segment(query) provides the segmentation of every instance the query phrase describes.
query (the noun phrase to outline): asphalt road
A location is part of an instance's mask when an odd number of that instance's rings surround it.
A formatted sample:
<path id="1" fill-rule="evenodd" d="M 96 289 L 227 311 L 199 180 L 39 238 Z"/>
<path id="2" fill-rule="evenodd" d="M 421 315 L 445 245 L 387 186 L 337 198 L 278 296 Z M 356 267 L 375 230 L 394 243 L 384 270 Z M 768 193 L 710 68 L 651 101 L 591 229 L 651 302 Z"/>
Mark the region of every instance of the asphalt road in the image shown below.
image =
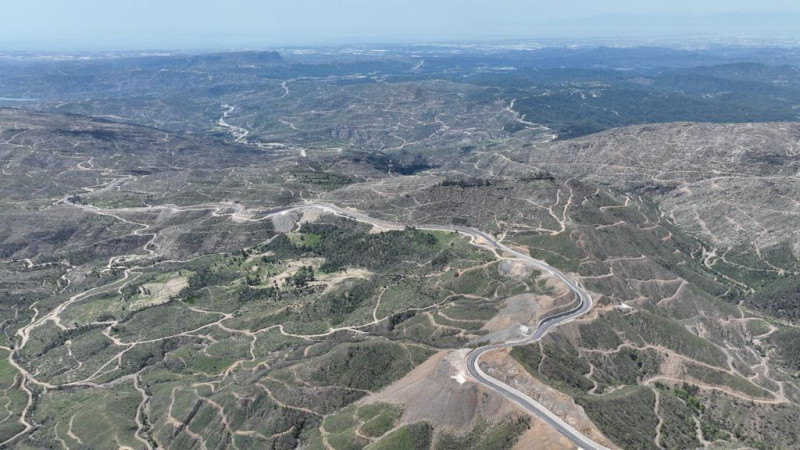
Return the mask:
<path id="1" fill-rule="evenodd" d="M 490 351 L 513 346 L 528 344 L 539 340 L 552 328 L 569 321 L 589 311 L 591 307 L 591 296 L 584 290 L 572 282 L 559 271 L 538 261 L 531 261 L 530 257 L 524 257 L 527 261 L 536 263 L 538 267 L 548 271 L 561 280 L 570 288 L 578 301 L 578 305 L 572 309 L 546 318 L 540 321 L 532 334 L 525 338 L 515 341 L 488 345 L 480 347 L 470 352 L 466 359 L 466 366 L 469 373 L 474 379 L 506 398 L 514 402 L 537 417 L 549 424 L 580 448 L 585 449 L 606 449 L 582 434 L 542 405 L 527 395 L 488 375 L 481 369 L 479 361 L 482 355 Z"/>
<path id="2" fill-rule="evenodd" d="M 551 329 L 586 313 L 591 309 L 592 299 L 590 294 L 559 271 L 544 262 L 507 247 L 488 234 L 477 229 L 469 227 L 436 225 L 416 225 L 416 229 L 446 231 L 454 231 L 484 240 L 487 244 L 504 253 L 512 255 L 557 278 L 569 288 L 578 302 L 576 307 L 540 320 L 532 334 L 519 340 L 482 346 L 471 351 L 466 358 L 466 367 L 471 377 L 481 384 L 501 395 L 550 425 L 581 449 L 608 450 L 584 435 L 535 400 L 523 393 L 483 372 L 480 366 L 480 357 L 490 351 L 510 347 L 529 344 L 538 341 Z M 311 203 L 304 205 L 285 208 L 269 212 L 266 217 L 309 208 L 316 208 L 367 223 L 387 228 L 402 229 L 404 225 L 372 218 L 359 212 L 344 209 L 332 204 L 322 203 Z"/>

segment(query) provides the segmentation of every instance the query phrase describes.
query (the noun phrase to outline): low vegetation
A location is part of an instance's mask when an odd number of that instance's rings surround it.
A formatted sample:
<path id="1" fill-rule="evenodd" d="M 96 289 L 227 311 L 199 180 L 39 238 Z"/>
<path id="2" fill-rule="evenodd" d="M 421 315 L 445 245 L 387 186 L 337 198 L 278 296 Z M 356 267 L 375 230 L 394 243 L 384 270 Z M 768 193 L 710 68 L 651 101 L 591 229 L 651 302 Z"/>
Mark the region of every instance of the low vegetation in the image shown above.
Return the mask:
<path id="1" fill-rule="evenodd" d="M 506 421 L 492 425 L 484 420 L 480 419 L 469 433 L 464 436 L 459 436 L 447 433 L 443 433 L 439 434 L 434 443 L 433 448 L 436 450 L 452 450 L 468 448 L 473 449 L 487 450 L 494 449 L 509 449 L 513 447 L 520 435 L 530 427 L 530 419 L 526 418 Z"/>
<path id="2" fill-rule="evenodd" d="M 550 331 L 540 343 L 513 348 L 511 355 L 535 378 L 573 398 L 607 437 L 622 448 L 694 448 L 700 446 L 778 448 L 796 447 L 800 417 L 796 231 L 798 78 L 795 56 L 789 49 L 674 51 L 652 48 L 610 49 L 468 50 L 388 47 L 385 52 L 280 55 L 273 52 L 239 52 L 42 62 L 23 54 L 2 62 L 2 97 L 36 99 L 0 109 L 0 150 L 2 154 L 0 256 L 0 447 L 39 448 L 400 448 L 512 448 L 530 423 L 513 415 L 454 433 L 426 422 L 406 423 L 397 405 L 367 403 L 371 395 L 400 379 L 440 350 L 475 346 L 490 319 L 533 322 L 551 307 L 563 308 L 572 300 L 550 279 L 455 232 L 424 230 L 426 224 L 476 227 L 516 249 L 547 261 L 593 292 L 592 313 Z M 314 209 L 291 207 L 326 202 L 378 219 L 373 226 Z M 502 300 L 524 292 L 534 300 L 513 306 Z"/>

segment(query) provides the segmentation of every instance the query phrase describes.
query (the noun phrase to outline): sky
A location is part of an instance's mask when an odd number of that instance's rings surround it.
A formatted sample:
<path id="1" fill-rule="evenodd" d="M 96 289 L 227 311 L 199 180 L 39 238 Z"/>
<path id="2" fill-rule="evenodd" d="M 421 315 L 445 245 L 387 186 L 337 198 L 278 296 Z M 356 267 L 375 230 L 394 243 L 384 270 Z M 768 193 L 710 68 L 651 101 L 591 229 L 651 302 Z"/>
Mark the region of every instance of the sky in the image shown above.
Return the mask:
<path id="1" fill-rule="evenodd" d="M 0 27 L 0 50 L 118 50 L 230 48 L 367 43 L 396 43 L 525 39 L 584 39 L 614 37 L 647 37 L 674 38 L 691 35 L 761 36 L 796 37 L 800 32 L 800 0 L 669 0 L 564 0 L 560 1 L 518 0 L 5 0 Z"/>

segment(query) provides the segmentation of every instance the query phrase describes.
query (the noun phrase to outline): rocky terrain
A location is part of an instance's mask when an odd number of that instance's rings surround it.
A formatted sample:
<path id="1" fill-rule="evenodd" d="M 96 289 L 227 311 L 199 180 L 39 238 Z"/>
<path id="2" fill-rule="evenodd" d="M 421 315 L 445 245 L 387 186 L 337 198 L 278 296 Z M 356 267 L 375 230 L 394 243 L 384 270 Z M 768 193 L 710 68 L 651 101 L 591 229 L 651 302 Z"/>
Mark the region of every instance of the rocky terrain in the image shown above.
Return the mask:
<path id="1" fill-rule="evenodd" d="M 800 272 L 800 238 L 795 220 L 800 212 L 796 199 L 800 197 L 800 154 L 800 128 L 796 123 L 724 124 L 675 123 L 624 128 L 525 152 L 525 158 L 555 173 L 609 186 L 653 199 L 664 216 L 687 232 L 704 242 L 703 256 L 704 264 L 735 280 L 752 294 L 751 304 L 784 316 L 798 317 L 796 297 L 788 286 L 797 286 L 796 278 Z M 787 295 L 792 301 L 775 301 Z M 780 285 L 780 294 L 775 294 L 775 284 Z"/>
<path id="2" fill-rule="evenodd" d="M 729 248 L 751 243 L 750 250 L 756 252 L 789 243 L 795 255 L 799 252 L 797 230 L 790 222 L 800 211 L 794 199 L 798 197 L 798 173 L 800 169 L 800 126 L 794 123 L 724 124 L 692 123 L 675 123 L 663 125 L 644 125 L 605 132 L 524 153 L 526 158 L 554 172 L 613 186 L 619 189 L 654 196 L 671 220 L 716 245 Z"/>

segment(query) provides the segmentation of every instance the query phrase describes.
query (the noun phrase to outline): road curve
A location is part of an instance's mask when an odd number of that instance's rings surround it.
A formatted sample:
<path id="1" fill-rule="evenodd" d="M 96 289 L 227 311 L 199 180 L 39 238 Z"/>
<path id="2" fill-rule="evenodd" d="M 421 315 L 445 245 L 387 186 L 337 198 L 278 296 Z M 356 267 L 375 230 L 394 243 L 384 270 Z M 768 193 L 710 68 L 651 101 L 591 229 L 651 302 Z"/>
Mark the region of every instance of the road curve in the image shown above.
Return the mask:
<path id="1" fill-rule="evenodd" d="M 529 344 L 538 341 L 551 329 L 586 313 L 592 308 L 592 296 L 580 286 L 568 278 L 563 273 L 544 262 L 505 246 L 487 233 L 471 227 L 440 225 L 415 225 L 416 229 L 439 231 L 453 231 L 485 241 L 487 246 L 525 261 L 557 278 L 571 290 L 578 305 L 571 309 L 540 320 L 532 334 L 519 340 L 482 346 L 471 351 L 466 357 L 466 367 L 471 377 L 481 384 L 494 391 L 549 424 L 581 449 L 608 450 L 584 435 L 529 396 L 483 372 L 479 363 L 481 356 L 490 351 L 510 347 Z M 357 211 L 347 210 L 328 203 L 309 203 L 304 205 L 292 206 L 271 211 L 259 220 L 274 216 L 307 209 L 318 209 L 366 223 L 390 229 L 403 229 L 404 225 L 373 218 Z"/>

